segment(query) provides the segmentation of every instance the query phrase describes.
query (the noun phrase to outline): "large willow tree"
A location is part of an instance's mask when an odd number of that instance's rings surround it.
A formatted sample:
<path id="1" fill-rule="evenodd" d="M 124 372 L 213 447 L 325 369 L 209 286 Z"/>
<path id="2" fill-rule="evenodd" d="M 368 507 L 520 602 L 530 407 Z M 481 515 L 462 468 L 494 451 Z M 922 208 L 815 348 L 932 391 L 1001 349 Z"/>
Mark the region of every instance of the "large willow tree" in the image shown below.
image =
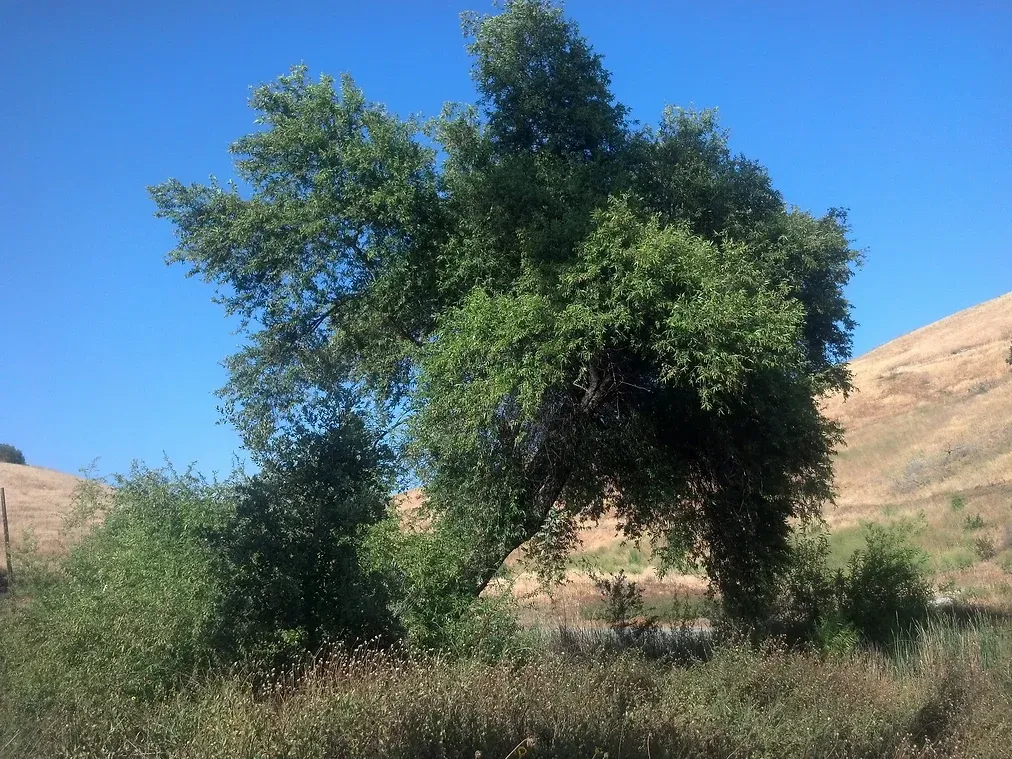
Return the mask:
<path id="1" fill-rule="evenodd" d="M 522 544 L 546 558 L 565 554 L 578 521 L 614 508 L 629 532 L 664 536 L 672 554 L 702 561 L 733 614 L 758 613 L 785 554 L 792 520 L 812 517 L 832 494 L 831 454 L 840 431 L 819 412 L 820 396 L 847 388 L 852 317 L 843 290 L 858 256 L 849 243 L 842 211 L 819 217 L 787 206 L 761 164 L 732 153 L 713 113 L 670 109 L 651 129 L 638 126 L 614 96 L 601 59 L 556 6 L 534 0 L 514 0 L 498 16 L 463 16 L 479 101 L 473 106 L 451 105 L 430 122 L 404 120 L 366 99 L 350 78 L 310 80 L 303 66 L 253 92 L 260 128 L 231 146 L 241 185 L 163 183 L 151 190 L 158 209 L 177 229 L 178 247 L 168 257 L 218 285 L 221 302 L 246 325 L 247 346 L 229 359 L 226 410 L 255 452 L 308 418 L 336 424 L 332 407 L 351 398 L 388 442 L 396 440 L 426 489 L 440 526 L 457 539 L 462 584 L 479 591 Z"/>

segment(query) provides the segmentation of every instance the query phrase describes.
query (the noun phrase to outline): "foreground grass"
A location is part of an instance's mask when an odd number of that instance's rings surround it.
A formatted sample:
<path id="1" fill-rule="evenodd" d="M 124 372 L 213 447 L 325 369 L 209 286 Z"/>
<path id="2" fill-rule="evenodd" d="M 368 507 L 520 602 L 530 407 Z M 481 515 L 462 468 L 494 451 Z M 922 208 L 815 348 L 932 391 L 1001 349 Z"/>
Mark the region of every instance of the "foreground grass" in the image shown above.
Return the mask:
<path id="1" fill-rule="evenodd" d="M 650 658 L 639 652 L 563 651 L 545 641 L 497 663 L 428 656 L 397 656 L 366 651 L 330 656 L 299 679 L 276 673 L 268 679 L 244 671 L 207 678 L 170 699 L 144 704 L 113 692 L 94 693 L 85 688 L 42 710 L 15 687 L 0 699 L 0 757 L 190 757 L 194 758 L 465 757 L 504 758 L 523 741 L 527 757 L 690 757 L 1005 757 L 1012 742 L 1012 671 L 1012 628 L 979 621 L 960 628 L 953 623 L 935 623 L 915 641 L 900 642 L 891 653 L 861 652 L 832 657 L 730 643 L 719 646 L 709 659 L 686 664 Z"/>

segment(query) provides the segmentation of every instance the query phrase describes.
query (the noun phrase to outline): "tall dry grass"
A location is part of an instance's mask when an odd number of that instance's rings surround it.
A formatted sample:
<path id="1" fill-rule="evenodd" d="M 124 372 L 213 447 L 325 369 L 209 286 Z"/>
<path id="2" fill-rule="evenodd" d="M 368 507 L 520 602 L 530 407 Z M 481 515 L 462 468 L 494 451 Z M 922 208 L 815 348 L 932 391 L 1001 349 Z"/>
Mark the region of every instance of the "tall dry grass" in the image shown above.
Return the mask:
<path id="1" fill-rule="evenodd" d="M 575 759 L 693 757 L 1007 757 L 1012 740 L 1012 628 L 999 622 L 935 622 L 889 652 L 862 651 L 836 657 L 801 653 L 772 644 L 760 647 L 731 642 L 717 648 L 710 659 L 679 664 L 648 658 L 636 652 L 567 654 L 546 643 L 534 654 L 493 663 L 420 654 L 380 653 L 361 649 L 320 659 L 301 675 L 236 671 L 194 683 L 188 690 L 161 702 L 69 700 L 58 713 L 32 717 L 8 703 L 0 707 L 0 755 L 16 757 L 161 757 L 290 759 L 472 757 L 503 759 L 519 746 L 527 759 L 554 757 Z"/>

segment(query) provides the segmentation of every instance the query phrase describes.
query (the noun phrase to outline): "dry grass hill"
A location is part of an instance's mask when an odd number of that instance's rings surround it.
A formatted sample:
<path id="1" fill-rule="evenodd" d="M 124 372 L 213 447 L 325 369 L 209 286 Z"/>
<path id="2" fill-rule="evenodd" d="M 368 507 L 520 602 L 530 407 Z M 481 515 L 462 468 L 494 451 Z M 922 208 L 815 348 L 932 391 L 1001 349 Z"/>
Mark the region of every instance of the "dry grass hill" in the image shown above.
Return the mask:
<path id="1" fill-rule="evenodd" d="M 857 390 L 847 399 L 833 398 L 826 402 L 826 412 L 846 425 L 847 444 L 837 459 L 838 503 L 826 510 L 835 558 L 841 562 L 861 541 L 862 524 L 870 521 L 897 524 L 927 551 L 940 583 L 947 583 L 964 595 L 1012 603 L 1012 368 L 1006 363 L 1012 340 L 1012 293 L 956 314 L 890 342 L 851 363 Z M 613 520 L 583 530 L 584 545 L 574 564 L 573 583 L 535 605 L 557 617 L 575 616 L 594 594 L 586 575 L 577 568 L 588 562 L 607 572 L 623 568 L 646 585 L 649 597 L 669 597 L 675 589 L 683 603 L 696 604 L 704 588 L 700 578 L 671 578 L 661 583 L 652 576 L 648 549 L 621 543 L 616 537 Z M 13 536 L 16 547 L 26 527 L 34 530 L 43 550 L 58 550 L 61 516 L 68 508 L 77 477 L 39 468 L 0 464 L 0 484 L 6 488 Z M 521 577 L 520 591 L 532 590 L 531 582 Z"/>
<path id="2" fill-rule="evenodd" d="M 24 541 L 30 532 L 38 542 L 40 550 L 50 553 L 61 549 L 63 518 L 70 509 L 74 492 L 81 481 L 78 477 L 53 470 L 38 467 L 0 463 L 0 486 L 5 490 L 12 547 L 15 552 L 24 547 Z"/>
<path id="3" fill-rule="evenodd" d="M 838 455 L 837 468 L 838 504 L 825 512 L 840 556 L 854 546 L 861 521 L 898 522 L 909 528 L 915 541 L 928 552 L 940 582 L 950 582 L 965 594 L 1012 601 L 1012 369 L 1007 362 L 1012 342 L 1012 293 L 966 310 L 890 342 L 855 360 L 852 365 L 857 391 L 846 400 L 833 398 L 825 410 L 845 425 L 847 445 Z"/>

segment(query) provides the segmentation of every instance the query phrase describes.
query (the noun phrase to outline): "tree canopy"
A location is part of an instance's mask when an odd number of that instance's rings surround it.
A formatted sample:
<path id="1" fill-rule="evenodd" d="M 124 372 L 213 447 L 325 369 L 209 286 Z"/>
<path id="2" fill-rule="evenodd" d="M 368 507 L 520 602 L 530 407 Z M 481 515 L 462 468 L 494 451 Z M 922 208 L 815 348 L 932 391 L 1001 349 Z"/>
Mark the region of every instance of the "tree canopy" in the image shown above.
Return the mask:
<path id="1" fill-rule="evenodd" d="M 22 465 L 26 464 L 26 460 L 22 451 L 13 445 L 6 443 L 0 443 L 0 463 L 9 463 Z"/>
<path id="2" fill-rule="evenodd" d="M 433 120 L 403 119 L 365 98 L 350 77 L 311 79 L 304 66 L 254 90 L 251 100 L 260 128 L 231 145 L 239 184 L 184 184 L 174 179 L 151 189 L 160 215 L 175 224 L 179 245 L 168 257 L 216 285 L 226 310 L 243 317 L 248 345 L 229 359 L 225 406 L 252 452 L 265 451 L 308 418 L 326 420 L 350 402 L 424 485 L 439 526 L 460 540 L 460 573 L 479 591 L 513 550 L 524 545 L 543 558 L 560 557 L 572 544 L 578 522 L 613 508 L 629 533 L 663 535 L 671 558 L 702 561 L 732 613 L 755 613 L 786 554 L 791 520 L 813 517 L 832 494 L 831 455 L 840 430 L 820 413 L 820 397 L 849 387 L 850 307 L 843 290 L 859 257 L 849 240 L 845 213 L 835 209 L 821 217 L 787 206 L 762 164 L 733 153 L 713 111 L 667 109 L 656 126 L 640 126 L 616 99 L 601 58 L 557 6 L 536 0 L 512 0 L 495 16 L 463 15 L 478 103 L 449 105 Z"/>

